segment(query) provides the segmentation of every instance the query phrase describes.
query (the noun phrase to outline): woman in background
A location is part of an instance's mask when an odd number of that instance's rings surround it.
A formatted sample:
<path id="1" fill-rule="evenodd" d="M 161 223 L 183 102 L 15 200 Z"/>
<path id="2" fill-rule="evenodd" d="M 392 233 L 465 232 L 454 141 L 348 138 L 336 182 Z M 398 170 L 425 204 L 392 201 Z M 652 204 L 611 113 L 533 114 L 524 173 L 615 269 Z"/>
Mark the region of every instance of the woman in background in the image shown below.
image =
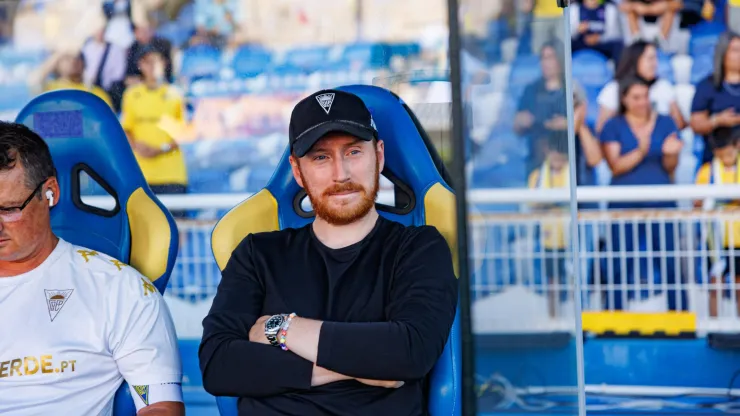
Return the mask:
<path id="1" fill-rule="evenodd" d="M 691 127 L 695 133 L 706 137 L 712 133 L 715 129 L 724 127 L 731 128 L 740 127 L 740 34 L 732 32 L 726 32 L 721 35 L 715 48 L 714 67 L 714 72 L 697 85 L 692 104 Z M 704 154 L 700 163 L 705 163 L 711 161 L 712 157 L 711 147 L 706 143 Z"/>
<path id="2" fill-rule="evenodd" d="M 678 137 L 676 125 L 671 117 L 660 114 L 654 110 L 649 99 L 650 87 L 645 80 L 635 77 L 629 77 L 620 82 L 620 94 L 621 100 L 619 114 L 607 122 L 601 134 L 605 158 L 612 172 L 611 186 L 650 185 L 667 185 L 673 183 L 672 177 L 676 169 L 683 144 Z M 618 285 L 624 280 L 630 285 L 639 283 L 642 288 L 647 288 L 651 282 L 657 289 L 664 282 L 670 285 L 676 282 L 673 252 L 675 248 L 673 225 L 668 222 L 648 224 L 644 223 L 637 225 L 616 223 L 611 226 L 611 237 L 607 244 L 608 251 L 614 253 L 632 253 L 640 251 L 667 252 L 665 263 L 657 255 L 648 260 L 645 256 L 640 256 L 638 276 L 634 275 L 635 271 L 634 256 L 623 261 L 617 257 L 613 261 L 613 284 Z M 609 204 L 609 209 L 638 209 L 675 208 L 675 202 L 650 201 L 625 203 L 615 202 Z M 614 290 L 614 299 L 606 299 L 607 304 L 619 310 L 627 307 L 625 295 L 621 290 Z M 685 309 L 687 305 L 683 296 L 679 304 L 676 299 L 677 290 L 668 289 L 668 310 Z M 633 299 L 638 295 L 642 300 L 653 294 L 643 290 L 639 294 L 633 289 L 627 291 L 626 298 Z"/>
<path id="3" fill-rule="evenodd" d="M 676 96 L 673 84 L 667 80 L 659 78 L 657 73 L 658 69 L 657 49 L 655 45 L 644 41 L 638 41 L 624 49 L 615 74 L 615 79 L 607 84 L 600 93 L 597 99 L 600 109 L 596 125 L 597 133 L 601 131 L 607 121 L 616 115 L 620 106 L 619 83 L 629 77 L 641 79 L 649 88 L 649 101 L 658 114 L 671 116 L 679 131 L 686 127 L 687 125 L 676 102 Z"/>

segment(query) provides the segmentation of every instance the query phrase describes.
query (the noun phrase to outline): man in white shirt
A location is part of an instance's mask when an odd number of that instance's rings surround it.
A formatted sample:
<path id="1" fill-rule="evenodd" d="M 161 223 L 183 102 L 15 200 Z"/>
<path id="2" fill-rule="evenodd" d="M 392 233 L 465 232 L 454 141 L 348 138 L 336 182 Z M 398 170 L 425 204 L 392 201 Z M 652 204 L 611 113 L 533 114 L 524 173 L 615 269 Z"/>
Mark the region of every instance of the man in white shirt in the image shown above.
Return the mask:
<path id="1" fill-rule="evenodd" d="M 59 185 L 48 147 L 39 136 L 23 125 L 0 122 L 0 315 L 3 329 L 0 338 L 0 415 L 112 415 L 114 394 L 125 379 L 129 384 L 139 416 L 184 415 L 181 386 L 182 372 L 175 331 L 170 314 L 161 296 L 148 279 L 129 266 L 101 253 L 71 244 L 55 236 L 50 226 L 50 211 L 59 196 Z"/>

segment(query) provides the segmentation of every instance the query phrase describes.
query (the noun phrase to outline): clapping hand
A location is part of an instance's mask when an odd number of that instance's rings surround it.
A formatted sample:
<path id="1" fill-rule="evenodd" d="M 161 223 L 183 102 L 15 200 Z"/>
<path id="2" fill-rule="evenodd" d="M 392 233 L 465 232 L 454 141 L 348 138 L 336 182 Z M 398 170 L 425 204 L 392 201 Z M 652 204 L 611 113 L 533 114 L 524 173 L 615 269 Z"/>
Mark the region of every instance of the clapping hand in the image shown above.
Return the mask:
<path id="1" fill-rule="evenodd" d="M 663 143 L 662 150 L 663 154 L 673 156 L 678 155 L 681 151 L 683 147 L 683 142 L 679 139 L 675 133 L 669 136 Z"/>

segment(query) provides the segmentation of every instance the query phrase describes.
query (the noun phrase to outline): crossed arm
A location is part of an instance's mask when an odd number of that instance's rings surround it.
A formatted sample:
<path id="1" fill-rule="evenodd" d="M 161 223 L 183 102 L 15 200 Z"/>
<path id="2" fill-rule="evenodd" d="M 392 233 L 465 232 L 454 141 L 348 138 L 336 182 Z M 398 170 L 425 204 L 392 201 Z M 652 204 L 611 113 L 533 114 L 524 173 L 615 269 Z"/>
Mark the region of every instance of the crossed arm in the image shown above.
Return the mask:
<path id="1" fill-rule="evenodd" d="M 387 321 L 366 323 L 325 322 L 296 317 L 291 324 L 286 341 L 289 351 L 270 346 L 259 333 L 265 317 L 260 318 L 265 292 L 251 261 L 251 238 L 247 237 L 235 251 L 223 273 L 222 281 L 210 312 L 204 321 L 204 334 L 199 353 L 205 389 L 211 394 L 225 396 L 256 397 L 276 395 L 292 391 L 307 390 L 314 386 L 340 380 L 361 379 L 402 381 L 421 379 L 430 371 L 444 348 L 455 313 L 457 298 L 457 282 L 453 271 L 450 251 L 443 237 L 434 228 L 424 228 L 409 240 L 406 254 L 397 264 L 396 275 L 387 306 Z M 255 333 L 250 341 L 250 329 Z"/>

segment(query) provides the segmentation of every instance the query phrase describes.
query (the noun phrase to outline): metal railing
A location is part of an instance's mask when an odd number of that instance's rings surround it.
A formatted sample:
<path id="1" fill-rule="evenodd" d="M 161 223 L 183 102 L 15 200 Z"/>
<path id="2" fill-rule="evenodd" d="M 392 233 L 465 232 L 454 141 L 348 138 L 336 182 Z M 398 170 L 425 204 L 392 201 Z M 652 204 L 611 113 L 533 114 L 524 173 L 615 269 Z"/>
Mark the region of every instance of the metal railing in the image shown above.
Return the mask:
<path id="1" fill-rule="evenodd" d="M 699 331 L 735 331 L 740 329 L 737 304 L 740 297 L 734 276 L 740 275 L 735 259 L 740 246 L 740 211 L 732 210 L 692 211 L 666 210 L 583 211 L 578 218 L 582 303 L 583 311 L 625 311 L 658 312 L 681 310 L 695 312 Z M 567 212 L 549 211 L 525 214 L 488 214 L 471 216 L 472 307 L 476 330 L 486 332 L 569 330 L 573 327 L 573 303 L 575 287 Z M 215 222 L 180 221 L 178 225 L 181 233 L 181 248 L 168 290 L 169 295 L 190 303 L 209 302 L 215 294 L 221 276 L 211 254 L 210 235 Z"/>

